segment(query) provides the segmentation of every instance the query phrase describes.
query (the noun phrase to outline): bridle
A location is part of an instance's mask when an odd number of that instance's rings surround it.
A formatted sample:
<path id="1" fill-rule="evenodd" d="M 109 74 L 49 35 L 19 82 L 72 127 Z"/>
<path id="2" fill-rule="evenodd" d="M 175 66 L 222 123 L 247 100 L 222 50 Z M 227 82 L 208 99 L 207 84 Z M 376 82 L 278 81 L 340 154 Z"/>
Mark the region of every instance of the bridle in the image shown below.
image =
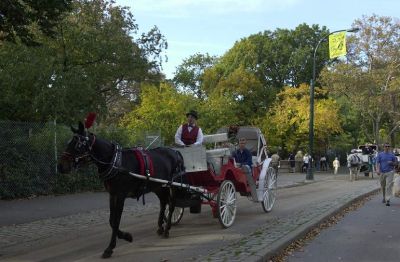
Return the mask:
<path id="1" fill-rule="evenodd" d="M 75 168 L 78 168 L 80 163 L 84 162 L 86 163 L 91 161 L 94 160 L 91 151 L 96 141 L 96 137 L 92 133 L 93 139 L 90 144 L 90 141 L 89 136 L 79 135 L 80 134 L 75 134 L 70 142 L 70 144 L 73 140 L 77 140 L 77 141 L 74 147 L 75 152 L 77 152 L 76 154 L 65 151 L 61 154 L 61 159 L 65 159 L 70 161 L 73 162 Z"/>
<path id="2" fill-rule="evenodd" d="M 113 143 L 114 149 L 113 157 L 110 162 L 106 162 L 102 160 L 95 157 L 92 151 L 94 145 L 96 141 L 96 137 L 94 134 L 90 134 L 93 136 L 93 140 L 90 142 L 89 136 L 85 135 L 75 134 L 72 139 L 70 143 L 75 139 L 76 141 L 74 148 L 75 154 L 67 152 L 63 152 L 61 158 L 66 159 L 73 162 L 75 170 L 79 168 L 79 164 L 83 162 L 88 163 L 93 162 L 104 165 L 109 167 L 99 174 L 100 178 L 104 181 L 110 179 L 116 175 L 121 165 L 121 154 L 122 148 L 117 144 Z"/>

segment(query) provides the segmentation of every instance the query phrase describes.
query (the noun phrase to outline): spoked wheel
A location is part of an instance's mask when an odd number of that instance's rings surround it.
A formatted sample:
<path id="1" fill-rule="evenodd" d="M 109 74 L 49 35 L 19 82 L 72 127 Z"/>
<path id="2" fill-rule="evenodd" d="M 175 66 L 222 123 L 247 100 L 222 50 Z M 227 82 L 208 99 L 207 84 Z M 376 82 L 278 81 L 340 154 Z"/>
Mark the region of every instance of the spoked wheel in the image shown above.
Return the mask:
<path id="1" fill-rule="evenodd" d="M 222 227 L 226 228 L 230 227 L 233 223 L 235 219 L 236 213 L 236 192 L 234 184 L 230 181 L 229 180 L 225 180 L 221 185 L 218 194 L 217 199 L 218 217 L 219 221 L 222 226 Z"/>
<path id="2" fill-rule="evenodd" d="M 171 218 L 171 225 L 177 225 L 181 220 L 183 216 L 184 212 L 184 208 L 180 207 L 175 207 L 174 211 Z M 164 221 L 167 222 L 167 220 L 169 212 L 169 205 L 167 205 L 166 208 L 164 217 Z"/>
<path id="3" fill-rule="evenodd" d="M 274 205 L 276 199 L 277 187 L 277 175 L 275 170 L 271 167 L 269 167 L 267 171 L 267 178 L 264 187 L 263 201 L 261 203 L 262 207 L 265 212 L 270 212 L 272 209 Z"/>

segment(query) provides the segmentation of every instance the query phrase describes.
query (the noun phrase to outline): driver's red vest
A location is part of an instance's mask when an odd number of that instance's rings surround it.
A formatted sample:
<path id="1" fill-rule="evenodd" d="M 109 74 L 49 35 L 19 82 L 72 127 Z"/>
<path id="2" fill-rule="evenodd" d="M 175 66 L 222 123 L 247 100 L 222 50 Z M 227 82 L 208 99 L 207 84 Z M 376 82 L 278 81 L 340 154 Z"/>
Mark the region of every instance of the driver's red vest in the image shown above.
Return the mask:
<path id="1" fill-rule="evenodd" d="M 197 126 L 192 127 L 192 129 L 189 133 L 189 128 L 188 124 L 183 124 L 182 127 L 182 133 L 181 138 L 182 142 L 186 145 L 191 145 L 195 143 L 196 142 L 199 129 L 199 127 Z"/>

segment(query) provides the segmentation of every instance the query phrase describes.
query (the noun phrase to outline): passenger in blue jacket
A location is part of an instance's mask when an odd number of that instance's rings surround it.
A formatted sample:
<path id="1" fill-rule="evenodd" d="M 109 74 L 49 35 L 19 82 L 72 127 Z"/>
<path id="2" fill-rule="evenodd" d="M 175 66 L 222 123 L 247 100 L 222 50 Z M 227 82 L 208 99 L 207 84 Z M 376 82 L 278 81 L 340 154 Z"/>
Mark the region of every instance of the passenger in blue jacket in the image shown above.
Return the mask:
<path id="1" fill-rule="evenodd" d="M 251 170 L 252 166 L 252 155 L 250 151 L 245 147 L 246 145 L 246 138 L 243 137 L 239 139 L 239 147 L 235 152 L 234 151 L 232 156 L 234 157 L 236 164 L 240 167 L 244 165 L 248 165 L 250 168 Z"/>

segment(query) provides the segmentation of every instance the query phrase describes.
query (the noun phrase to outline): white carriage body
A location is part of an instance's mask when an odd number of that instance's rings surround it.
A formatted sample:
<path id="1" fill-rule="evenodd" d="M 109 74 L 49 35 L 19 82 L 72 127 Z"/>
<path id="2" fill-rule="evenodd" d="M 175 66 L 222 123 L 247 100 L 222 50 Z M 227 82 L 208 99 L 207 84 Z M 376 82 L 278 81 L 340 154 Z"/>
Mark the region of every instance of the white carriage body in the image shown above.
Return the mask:
<path id="1" fill-rule="evenodd" d="M 194 146 L 190 147 L 181 147 L 173 148 L 178 151 L 182 154 L 184 160 L 185 170 L 188 173 L 202 171 L 206 171 L 207 169 L 207 163 L 206 150 L 204 146 Z"/>
<path id="2" fill-rule="evenodd" d="M 196 146 L 174 148 L 181 153 L 184 159 L 185 167 L 187 173 L 202 171 L 208 171 L 208 165 L 211 165 L 214 170 L 216 174 L 220 174 L 220 170 L 222 166 L 227 163 L 231 154 L 230 149 L 226 147 L 217 148 L 206 150 L 206 147 L 202 145 Z M 208 135 L 204 135 L 204 139 L 203 144 L 210 143 L 214 143 L 214 144 L 227 141 L 228 139 L 227 133 L 220 133 L 218 134 Z"/>
<path id="3" fill-rule="evenodd" d="M 216 174 L 220 174 L 221 167 L 228 162 L 230 156 L 235 149 L 234 145 L 229 145 L 229 143 L 221 145 L 217 144 L 220 143 L 227 142 L 228 140 L 227 128 L 220 128 L 216 134 L 208 135 L 204 135 L 203 146 L 180 147 L 175 149 L 180 151 L 183 156 L 186 170 L 187 173 L 202 171 L 206 171 L 210 164 Z M 253 156 L 253 165 L 256 166 L 263 164 L 264 160 L 268 158 L 266 148 L 266 144 L 265 139 L 259 128 L 247 126 L 240 127 L 236 136 L 237 138 L 241 137 L 245 137 L 247 141 L 246 146 L 249 149 Z M 213 149 L 206 150 L 204 145 L 214 143 Z"/>

